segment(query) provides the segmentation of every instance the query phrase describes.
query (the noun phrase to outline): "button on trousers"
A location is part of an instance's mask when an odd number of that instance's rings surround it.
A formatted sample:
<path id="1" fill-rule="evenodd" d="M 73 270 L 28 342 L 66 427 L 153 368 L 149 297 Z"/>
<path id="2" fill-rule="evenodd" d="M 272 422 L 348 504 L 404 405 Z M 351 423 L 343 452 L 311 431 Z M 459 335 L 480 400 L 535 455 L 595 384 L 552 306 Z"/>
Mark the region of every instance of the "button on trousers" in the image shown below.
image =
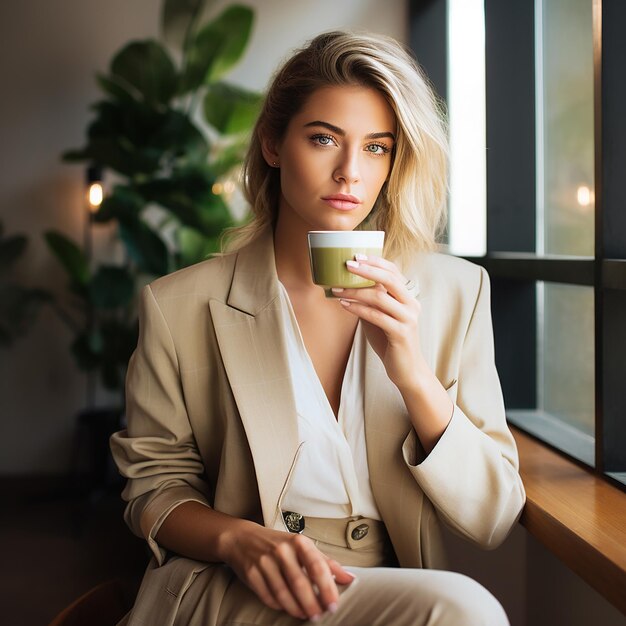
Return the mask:
<path id="1" fill-rule="evenodd" d="M 326 520 L 318 518 L 307 518 L 304 534 L 310 537 L 321 551 L 338 561 L 356 576 L 355 582 L 341 587 L 337 613 L 324 615 L 318 624 L 329 626 L 506 626 L 510 623 L 501 605 L 483 586 L 463 575 L 445 571 L 389 567 L 395 558 L 383 524 L 376 520 Z M 251 590 L 236 577 L 229 568 L 224 567 L 219 574 L 229 579 L 223 581 L 226 591 L 218 611 L 217 625 L 224 626 L 295 626 L 311 623 L 294 618 L 283 612 L 273 610 L 264 605 Z M 206 623 L 208 614 L 215 615 L 216 607 L 207 606 L 204 578 L 205 571 L 200 573 L 184 596 L 175 624 L 182 626 L 199 626 Z"/>

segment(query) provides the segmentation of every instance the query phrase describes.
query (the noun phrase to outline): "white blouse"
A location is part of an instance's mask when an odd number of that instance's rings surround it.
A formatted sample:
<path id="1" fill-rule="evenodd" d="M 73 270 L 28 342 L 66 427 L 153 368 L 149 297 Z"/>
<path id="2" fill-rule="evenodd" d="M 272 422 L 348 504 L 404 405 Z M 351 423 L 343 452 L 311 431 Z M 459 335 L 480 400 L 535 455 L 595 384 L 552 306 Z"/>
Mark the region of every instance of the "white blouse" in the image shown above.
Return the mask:
<path id="1" fill-rule="evenodd" d="M 299 440 L 302 444 L 288 487 L 281 504 L 282 511 L 292 511 L 307 516 L 330 518 L 343 518 L 357 516 L 381 519 L 370 486 L 364 429 L 363 392 L 366 340 L 359 320 L 342 384 L 339 410 L 336 418 L 306 349 L 287 291 L 280 282 L 281 299 L 281 312 L 286 322 L 286 343 L 297 413 Z"/>

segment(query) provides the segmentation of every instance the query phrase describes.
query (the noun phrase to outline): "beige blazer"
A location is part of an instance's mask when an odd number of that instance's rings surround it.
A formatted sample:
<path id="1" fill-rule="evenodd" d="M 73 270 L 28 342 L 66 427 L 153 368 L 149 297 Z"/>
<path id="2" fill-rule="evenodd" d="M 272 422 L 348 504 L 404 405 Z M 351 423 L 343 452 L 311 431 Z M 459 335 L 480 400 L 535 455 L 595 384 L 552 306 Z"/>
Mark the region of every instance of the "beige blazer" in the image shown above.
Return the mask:
<path id="1" fill-rule="evenodd" d="M 146 538 L 154 554 L 133 613 L 138 624 L 157 614 L 159 623 L 171 623 L 186 589 L 200 569 L 220 567 L 168 555 L 153 539 L 169 511 L 184 501 L 195 500 L 229 514 L 258 521 L 268 527 L 284 530 L 280 508 L 299 450 L 296 413 L 279 304 L 279 285 L 275 267 L 272 232 L 268 232 L 237 253 L 215 258 L 157 280 L 142 291 L 139 343 L 129 365 L 127 384 L 127 429 L 112 436 L 111 445 L 116 464 L 128 481 L 122 497 L 128 502 L 125 518 L 133 532 Z M 434 450 L 426 457 L 411 426 L 401 394 L 387 376 L 380 359 L 368 345 L 366 358 L 364 412 L 368 464 L 373 494 L 402 567 L 442 567 L 444 563 L 440 537 L 441 522 L 480 547 L 493 548 L 503 541 L 521 512 L 525 496 L 519 475 L 516 447 L 506 424 L 502 395 L 494 360 L 488 276 L 484 269 L 460 259 L 440 254 L 419 254 L 403 272 L 417 284 L 421 303 L 420 336 L 423 355 L 457 406 L 453 418 Z M 215 578 L 215 603 L 223 591 Z"/>

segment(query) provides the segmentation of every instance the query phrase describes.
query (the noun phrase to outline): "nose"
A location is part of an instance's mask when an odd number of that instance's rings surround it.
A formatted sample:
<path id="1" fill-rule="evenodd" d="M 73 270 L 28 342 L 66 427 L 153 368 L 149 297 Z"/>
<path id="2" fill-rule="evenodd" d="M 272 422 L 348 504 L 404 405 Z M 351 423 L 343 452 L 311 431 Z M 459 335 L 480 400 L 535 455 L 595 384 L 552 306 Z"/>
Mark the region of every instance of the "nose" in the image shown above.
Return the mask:
<path id="1" fill-rule="evenodd" d="M 341 155 L 341 157 L 333 174 L 333 179 L 337 182 L 343 182 L 349 184 L 353 184 L 360 181 L 360 174 L 357 150 L 348 150 Z"/>

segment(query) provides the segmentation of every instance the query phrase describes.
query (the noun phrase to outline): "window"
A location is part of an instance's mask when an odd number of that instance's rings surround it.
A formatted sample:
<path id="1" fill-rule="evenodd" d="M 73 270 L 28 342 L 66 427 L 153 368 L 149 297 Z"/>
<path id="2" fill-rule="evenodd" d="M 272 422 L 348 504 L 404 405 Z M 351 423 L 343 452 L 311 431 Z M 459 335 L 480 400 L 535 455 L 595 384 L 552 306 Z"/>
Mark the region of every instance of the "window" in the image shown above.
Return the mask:
<path id="1" fill-rule="evenodd" d="M 484 17 L 484 29 L 467 27 L 466 35 L 481 43 L 484 35 L 486 132 L 486 254 L 455 249 L 453 232 L 450 237 L 451 250 L 485 266 L 491 275 L 496 358 L 510 421 L 621 484 L 626 484 L 626 180 L 626 118 L 623 114 L 626 92 L 623 69 L 626 64 L 626 43 L 619 25 L 626 23 L 626 3 L 613 0 L 487 0 L 483 3 L 466 2 Z M 454 26 L 459 4 L 456 0 L 437 0 L 429 3 L 411 2 L 411 45 L 449 107 L 452 133 L 459 86 L 450 84 L 456 73 L 445 69 L 453 63 L 459 35 Z M 453 197 L 450 210 L 462 206 Z M 464 167 L 453 160 L 451 168 Z"/>
<path id="2" fill-rule="evenodd" d="M 534 14 L 534 47 L 536 226 L 534 253 L 543 257 L 571 255 L 594 257 L 594 196 L 593 57 L 593 22 L 591 0 L 536 0 Z M 595 464 L 594 355 L 594 295 L 593 288 L 536 280 L 536 405 L 527 411 L 522 407 L 509 406 L 509 419 L 589 465 Z"/>
<path id="3" fill-rule="evenodd" d="M 447 104 L 450 133 L 450 188 L 448 238 L 450 251 L 458 256 L 483 255 L 486 249 L 486 168 L 484 29 L 483 0 L 448 0 L 447 33 L 448 37 L 447 84 Z"/>
<path id="4" fill-rule="evenodd" d="M 593 23 L 591 0 L 535 0 L 535 54 L 536 148 L 536 200 L 537 222 L 536 254 L 545 254 L 594 256 L 594 184 Z"/>

